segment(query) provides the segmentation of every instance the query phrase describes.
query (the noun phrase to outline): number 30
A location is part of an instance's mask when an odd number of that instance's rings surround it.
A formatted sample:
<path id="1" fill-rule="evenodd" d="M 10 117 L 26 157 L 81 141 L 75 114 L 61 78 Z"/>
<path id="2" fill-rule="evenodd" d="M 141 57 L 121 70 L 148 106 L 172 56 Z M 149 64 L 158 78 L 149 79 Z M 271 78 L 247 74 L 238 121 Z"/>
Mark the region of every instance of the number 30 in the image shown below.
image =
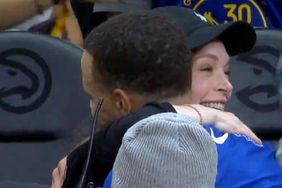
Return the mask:
<path id="1" fill-rule="evenodd" d="M 251 13 L 251 9 L 249 5 L 247 4 L 243 4 L 239 5 L 235 4 L 226 4 L 225 3 L 224 8 L 228 10 L 227 17 L 231 18 L 233 22 L 234 21 L 247 21 L 249 23 L 251 23 L 252 16 Z M 246 16 L 246 20 L 244 20 L 244 16 L 243 18 L 244 12 Z"/>

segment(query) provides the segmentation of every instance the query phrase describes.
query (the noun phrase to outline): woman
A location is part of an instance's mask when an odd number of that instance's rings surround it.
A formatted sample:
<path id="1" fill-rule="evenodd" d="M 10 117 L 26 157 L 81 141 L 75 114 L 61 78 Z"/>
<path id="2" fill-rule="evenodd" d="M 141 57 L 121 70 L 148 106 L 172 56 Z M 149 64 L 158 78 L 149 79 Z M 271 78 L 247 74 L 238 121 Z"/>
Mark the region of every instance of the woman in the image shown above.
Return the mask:
<path id="1" fill-rule="evenodd" d="M 260 187 L 264 188 L 269 187 L 282 187 L 282 168 L 280 167 L 275 159 L 274 147 L 270 143 L 264 142 L 263 147 L 254 143 L 246 137 L 222 132 L 211 126 L 205 126 L 206 129 L 210 134 L 217 145 L 218 155 L 218 171 L 216 183 L 216 188 L 229 188 L 244 187 L 253 188 Z M 218 41 L 213 41 L 202 48 L 195 50 L 193 59 L 192 78 L 192 97 L 194 101 L 206 106 L 218 109 L 222 111 L 224 110 L 225 103 L 230 99 L 233 87 L 229 80 L 229 57 L 222 42 Z"/>
<path id="2" fill-rule="evenodd" d="M 274 149 L 270 143 L 264 142 L 263 146 L 255 143 L 251 140 L 241 135 L 231 134 L 220 131 L 213 126 L 209 125 L 205 125 L 205 128 L 217 145 L 218 159 L 218 167 L 215 188 L 236 188 L 240 187 L 249 188 L 255 188 L 259 187 L 264 188 L 282 187 L 282 169 L 276 161 Z M 233 87 L 229 80 L 229 74 L 230 58 L 223 44 L 220 40 L 215 40 L 193 51 L 192 82 L 192 90 L 191 94 L 193 103 L 198 103 L 202 105 L 224 111 L 224 107 L 230 98 L 232 93 Z M 178 112 L 185 113 L 186 109 L 181 106 L 174 106 Z M 105 187 L 109 187 L 112 175 L 110 174 L 105 183 Z"/>

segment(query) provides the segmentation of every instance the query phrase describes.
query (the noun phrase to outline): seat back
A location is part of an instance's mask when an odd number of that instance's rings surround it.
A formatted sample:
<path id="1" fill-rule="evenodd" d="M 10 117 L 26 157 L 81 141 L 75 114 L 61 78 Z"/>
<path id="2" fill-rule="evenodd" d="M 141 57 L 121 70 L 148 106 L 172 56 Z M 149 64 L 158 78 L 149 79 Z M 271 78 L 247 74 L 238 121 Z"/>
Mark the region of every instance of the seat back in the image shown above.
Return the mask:
<path id="1" fill-rule="evenodd" d="M 233 57 L 231 61 L 231 80 L 234 86 L 233 96 L 227 107 L 228 111 L 234 112 L 262 138 L 267 139 L 277 139 L 282 136 L 282 117 L 281 100 L 282 98 L 278 91 L 277 72 L 278 63 L 282 53 L 282 30 L 260 29 L 256 29 L 257 37 L 257 41 L 254 48 L 249 52 Z"/>
<path id="2" fill-rule="evenodd" d="M 80 60 L 83 50 L 66 41 L 45 35 L 26 32 L 0 32 L 0 154 L 0 162 L 1 166 L 0 175 L 0 180 L 8 180 L 24 182 L 51 183 L 51 173 L 53 168 L 60 159 L 76 144 L 78 140 L 72 138 L 73 131 L 86 121 L 87 123 L 89 116 L 89 110 L 88 101 L 83 91 L 81 80 Z"/>

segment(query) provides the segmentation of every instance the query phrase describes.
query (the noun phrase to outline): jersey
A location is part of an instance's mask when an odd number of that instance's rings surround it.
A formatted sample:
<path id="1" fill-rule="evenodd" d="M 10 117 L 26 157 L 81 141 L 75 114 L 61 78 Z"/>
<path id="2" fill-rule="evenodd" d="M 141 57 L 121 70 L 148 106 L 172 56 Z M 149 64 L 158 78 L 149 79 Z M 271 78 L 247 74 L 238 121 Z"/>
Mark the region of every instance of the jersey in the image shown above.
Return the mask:
<path id="1" fill-rule="evenodd" d="M 214 126 L 208 125 L 204 127 L 211 136 L 217 145 L 218 157 L 218 172 L 216 180 L 216 188 L 276 188 L 282 188 L 282 169 L 279 165 L 275 158 L 275 154 L 273 144 L 266 142 L 263 143 L 263 146 L 259 146 L 249 139 L 244 136 L 240 135 L 236 135 L 222 132 L 217 129 Z"/>
<path id="2" fill-rule="evenodd" d="M 263 146 L 258 145 L 249 139 L 244 136 L 240 135 L 236 135 L 222 132 L 217 129 L 211 125 L 203 126 L 211 136 L 217 145 L 218 157 L 218 162 L 216 182 L 215 188 L 282 188 L 282 167 L 279 166 L 275 159 L 274 153 L 274 149 L 272 144 L 265 142 Z M 108 175 L 106 179 L 103 188 L 110 188 L 112 175 L 112 170 Z"/>
<path id="3" fill-rule="evenodd" d="M 282 28 L 282 0 L 156 0 L 159 2 L 154 5 L 161 6 L 180 6 L 190 8 L 197 12 L 201 14 L 211 23 L 215 24 L 232 22 L 239 21 L 243 21 L 247 22 L 256 27 L 271 28 Z"/>

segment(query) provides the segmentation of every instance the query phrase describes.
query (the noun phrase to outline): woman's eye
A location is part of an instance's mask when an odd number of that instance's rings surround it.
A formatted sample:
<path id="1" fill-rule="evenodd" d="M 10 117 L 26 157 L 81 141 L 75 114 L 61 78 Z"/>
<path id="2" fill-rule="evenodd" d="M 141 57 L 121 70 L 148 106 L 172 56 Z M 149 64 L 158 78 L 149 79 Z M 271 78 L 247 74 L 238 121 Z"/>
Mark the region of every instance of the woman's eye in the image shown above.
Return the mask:
<path id="1" fill-rule="evenodd" d="M 199 70 L 204 71 L 212 71 L 212 68 L 210 67 L 206 67 L 208 68 L 202 68 Z"/>
<path id="2" fill-rule="evenodd" d="M 230 76 L 231 72 L 229 71 L 225 71 L 225 74 L 228 76 Z"/>

